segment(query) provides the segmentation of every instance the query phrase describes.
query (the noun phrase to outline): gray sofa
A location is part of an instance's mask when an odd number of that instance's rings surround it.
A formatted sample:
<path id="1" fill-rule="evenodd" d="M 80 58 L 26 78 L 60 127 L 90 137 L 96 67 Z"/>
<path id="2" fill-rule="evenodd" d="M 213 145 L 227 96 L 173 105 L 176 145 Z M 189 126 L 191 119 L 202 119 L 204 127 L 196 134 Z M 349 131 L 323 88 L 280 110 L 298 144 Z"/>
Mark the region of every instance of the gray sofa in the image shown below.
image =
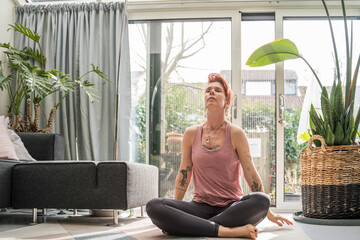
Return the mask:
<path id="1" fill-rule="evenodd" d="M 37 208 L 85 209 L 114 209 L 114 223 L 117 224 L 117 209 L 122 210 L 144 206 L 151 199 L 158 196 L 158 169 L 153 166 L 138 163 L 128 162 L 103 161 L 99 162 L 87 161 L 63 161 L 57 160 L 64 155 L 55 152 L 57 145 L 63 141 L 62 136 L 51 134 L 47 136 L 38 134 L 39 135 L 19 134 L 28 150 L 31 155 L 36 157 L 42 161 L 30 162 L 20 162 L 4 160 L 0 160 L 0 208 L 30 208 L 34 209 L 34 214 L 33 218 L 36 222 L 36 216 Z M 41 148 L 31 147 L 40 145 Z"/>

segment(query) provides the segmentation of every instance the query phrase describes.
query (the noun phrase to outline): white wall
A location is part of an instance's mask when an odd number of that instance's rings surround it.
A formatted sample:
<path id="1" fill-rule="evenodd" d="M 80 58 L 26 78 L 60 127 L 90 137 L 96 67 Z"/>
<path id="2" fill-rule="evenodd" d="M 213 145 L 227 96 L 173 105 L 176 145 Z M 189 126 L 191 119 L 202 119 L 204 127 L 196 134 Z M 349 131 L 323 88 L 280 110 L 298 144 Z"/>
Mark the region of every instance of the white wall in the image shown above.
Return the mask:
<path id="1" fill-rule="evenodd" d="M 0 15 L 0 43 L 5 43 L 9 42 L 12 44 L 13 42 L 12 37 L 13 35 L 11 31 L 7 31 L 8 27 L 9 28 L 8 24 L 13 24 L 15 20 L 14 13 L 14 8 L 15 4 L 13 0 L 1 0 Z M 1 91 L 0 89 L 0 115 L 7 115 L 7 107 L 9 103 L 9 101 L 7 91 Z M 3 53 L 2 49 L 0 49 L 0 59 L 3 63 L 6 62 L 6 57 Z M 3 68 L 7 67 L 3 65 Z"/>

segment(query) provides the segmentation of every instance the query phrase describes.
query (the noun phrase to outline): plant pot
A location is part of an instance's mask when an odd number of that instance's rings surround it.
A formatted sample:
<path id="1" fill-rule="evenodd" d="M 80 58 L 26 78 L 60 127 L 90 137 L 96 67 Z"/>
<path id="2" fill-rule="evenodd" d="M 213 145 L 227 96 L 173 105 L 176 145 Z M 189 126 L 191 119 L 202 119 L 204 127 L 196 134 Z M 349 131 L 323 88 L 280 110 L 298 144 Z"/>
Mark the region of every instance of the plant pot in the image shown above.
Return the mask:
<path id="1" fill-rule="evenodd" d="M 360 218 L 360 145 L 326 146 L 324 139 L 320 136 L 314 135 L 309 141 L 309 146 L 300 153 L 301 167 L 301 183 L 303 212 L 305 217 L 333 219 Z M 321 147 L 312 147 L 312 142 L 316 139 L 321 141 Z"/>
<path id="2" fill-rule="evenodd" d="M 182 152 L 182 146 L 183 134 L 180 134 L 175 131 L 167 134 L 168 137 L 167 140 L 168 149 L 170 153 L 177 153 Z"/>

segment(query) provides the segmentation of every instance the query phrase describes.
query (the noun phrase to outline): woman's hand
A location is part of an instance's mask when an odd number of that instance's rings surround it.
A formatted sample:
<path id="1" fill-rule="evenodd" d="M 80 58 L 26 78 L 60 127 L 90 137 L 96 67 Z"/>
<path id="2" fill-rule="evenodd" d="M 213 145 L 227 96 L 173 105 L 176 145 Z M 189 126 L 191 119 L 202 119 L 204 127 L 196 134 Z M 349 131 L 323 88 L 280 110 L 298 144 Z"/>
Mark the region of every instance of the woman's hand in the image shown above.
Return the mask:
<path id="1" fill-rule="evenodd" d="M 275 213 L 270 210 L 269 210 L 267 214 L 267 218 L 272 222 L 278 225 L 279 226 L 283 226 L 284 222 L 285 223 L 288 225 L 293 225 L 293 223 L 287 219 Z"/>

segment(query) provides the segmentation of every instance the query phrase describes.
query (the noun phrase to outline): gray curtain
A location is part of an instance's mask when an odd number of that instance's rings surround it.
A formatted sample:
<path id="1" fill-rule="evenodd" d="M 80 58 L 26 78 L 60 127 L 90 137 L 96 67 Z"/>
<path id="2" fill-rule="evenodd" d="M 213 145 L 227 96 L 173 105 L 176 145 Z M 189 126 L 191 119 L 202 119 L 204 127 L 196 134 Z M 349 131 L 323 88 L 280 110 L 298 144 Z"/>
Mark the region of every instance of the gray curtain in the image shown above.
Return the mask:
<path id="1" fill-rule="evenodd" d="M 42 50 L 47 59 L 46 68 L 51 69 L 55 68 L 71 75 L 74 79 L 91 70 L 91 63 L 96 66 L 108 76 L 110 83 L 102 85 L 99 77 L 95 74 L 88 75 L 87 79 L 95 84 L 101 96 L 100 102 L 90 103 L 86 94 L 79 90 L 71 93 L 58 109 L 55 116 L 53 132 L 59 133 L 65 137 L 66 145 L 65 159 L 75 160 L 77 156 L 76 137 L 78 144 L 78 154 L 79 160 L 113 160 L 115 128 L 115 110 L 116 88 L 119 83 L 119 128 L 118 161 L 130 161 L 130 129 L 131 95 L 129 48 L 127 17 L 125 19 L 125 25 L 123 37 L 119 82 L 117 82 L 118 62 L 118 57 L 122 24 L 122 13 L 126 14 L 124 3 L 118 2 L 116 3 L 91 3 L 44 5 L 28 5 L 15 7 L 16 21 L 36 31 L 41 37 Z M 35 45 L 22 35 L 14 33 L 14 44 L 17 49 L 29 45 Z M 61 97 L 59 93 L 57 97 L 45 99 L 45 110 L 48 114 L 56 99 Z M 47 119 L 43 117 L 41 121 L 43 122 Z"/>

